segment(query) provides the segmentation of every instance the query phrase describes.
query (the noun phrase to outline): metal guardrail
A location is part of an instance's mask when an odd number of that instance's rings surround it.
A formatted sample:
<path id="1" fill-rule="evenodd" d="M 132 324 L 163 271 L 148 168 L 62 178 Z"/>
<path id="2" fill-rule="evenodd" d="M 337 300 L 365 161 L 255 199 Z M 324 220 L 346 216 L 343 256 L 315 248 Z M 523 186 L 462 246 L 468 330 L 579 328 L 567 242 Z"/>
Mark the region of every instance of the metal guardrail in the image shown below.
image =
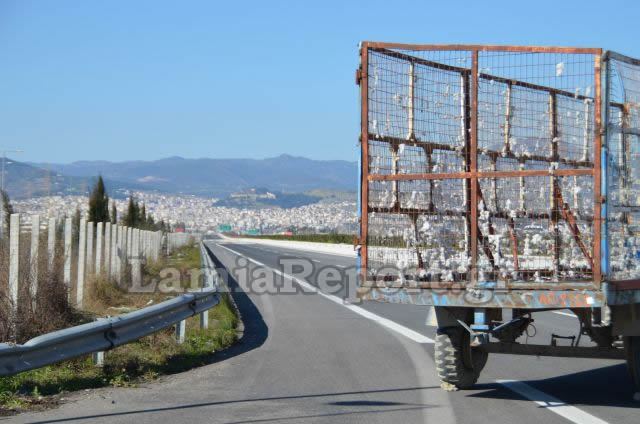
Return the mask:
<path id="1" fill-rule="evenodd" d="M 181 322 L 188 318 L 207 311 L 219 303 L 218 287 L 215 283 L 215 269 L 211 266 L 212 262 L 205 248 L 201 245 L 206 288 L 201 291 L 188 293 L 158 304 L 116 317 L 108 318 L 42 335 L 32 339 L 21 345 L 0 343 L 0 376 L 8 376 L 88 354 L 108 350 L 131 342 Z"/>

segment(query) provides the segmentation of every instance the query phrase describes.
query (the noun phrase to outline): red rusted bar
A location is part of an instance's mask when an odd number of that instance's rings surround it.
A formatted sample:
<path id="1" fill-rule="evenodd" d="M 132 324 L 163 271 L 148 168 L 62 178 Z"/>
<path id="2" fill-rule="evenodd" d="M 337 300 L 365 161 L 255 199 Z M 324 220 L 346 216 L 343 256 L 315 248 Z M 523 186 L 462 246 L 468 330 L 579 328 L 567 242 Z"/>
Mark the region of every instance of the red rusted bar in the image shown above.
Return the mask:
<path id="1" fill-rule="evenodd" d="M 367 244 L 368 236 L 368 206 L 369 183 L 368 176 L 369 172 L 368 139 L 368 61 L 368 47 L 364 42 L 360 50 L 361 59 L 360 83 L 361 97 L 361 166 L 362 170 L 361 191 L 361 252 L 361 260 L 362 280 L 366 280 L 368 273 L 368 248 Z"/>
<path id="2" fill-rule="evenodd" d="M 419 139 L 411 140 L 390 136 L 381 136 L 370 133 L 369 140 L 383 142 L 398 145 L 421 147 L 427 152 L 431 152 L 437 150 L 456 152 L 458 151 L 458 147 L 454 145 L 424 141 Z M 511 152 L 504 152 L 488 149 L 482 149 L 482 153 L 492 157 L 500 157 L 526 161 L 553 162 L 552 158 L 547 156 L 530 154 L 522 156 L 518 156 Z M 593 168 L 593 162 L 585 160 L 573 160 L 565 158 L 559 158 L 559 163 L 575 167 Z"/>
<path id="3" fill-rule="evenodd" d="M 465 74 L 470 73 L 470 69 L 462 67 L 458 67 L 427 60 L 403 53 L 391 50 L 384 48 L 371 48 L 371 51 L 402 60 L 413 63 L 437 69 Z"/>
<path id="4" fill-rule="evenodd" d="M 489 261 L 493 269 L 493 270 L 497 270 L 496 263 L 487 237 L 483 235 L 478 227 L 478 236 L 483 248 L 483 250 Z M 477 192 L 478 202 L 484 202 L 485 208 L 488 207 L 485 200 L 481 189 L 479 183 L 477 186 L 478 194 Z M 489 235 L 495 235 L 495 230 L 490 217 L 489 218 L 488 226 L 489 228 Z"/>
<path id="5" fill-rule="evenodd" d="M 550 179 L 551 191 L 551 230 L 553 237 L 553 257 L 554 279 L 559 280 L 561 238 L 559 228 L 559 214 L 560 216 L 559 205 L 560 199 L 557 197 L 560 191 L 557 177 L 551 175 Z M 557 101 L 556 96 L 553 92 L 549 94 L 550 128 L 550 132 L 551 156 L 556 164 L 559 160 L 558 145 L 558 132 Z"/>
<path id="6" fill-rule="evenodd" d="M 602 48 L 568 47 L 544 46 L 518 46 L 496 45 L 472 45 L 450 44 L 429 44 L 421 45 L 398 43 L 377 42 L 367 41 L 362 45 L 371 48 L 382 48 L 393 49 L 422 51 L 426 50 L 441 51 L 471 51 L 475 52 L 484 51 L 518 52 L 527 53 L 555 53 L 578 54 L 587 54 L 602 55 Z"/>
<path id="7" fill-rule="evenodd" d="M 472 66 L 470 82 L 471 85 L 470 90 L 471 108 L 470 112 L 471 124 L 470 128 L 469 171 L 474 175 L 477 171 L 478 128 L 478 51 L 473 51 L 472 56 Z M 476 284 L 478 277 L 477 261 L 478 253 L 478 180 L 477 176 L 472 176 L 470 180 L 470 184 L 471 188 L 470 193 L 470 227 L 471 232 L 470 237 L 470 244 L 471 284 Z"/>
<path id="8" fill-rule="evenodd" d="M 470 74 L 466 73 L 462 75 L 462 86 L 463 94 L 462 98 L 463 104 L 463 117 L 464 149 L 465 171 L 470 171 L 471 133 L 471 121 Z M 467 258 L 471 258 L 471 244 L 470 240 L 471 236 L 471 181 L 470 177 L 465 177 L 463 186 L 466 211 L 464 216 L 465 220 L 464 248 Z M 473 274 L 471 271 L 469 274 Z"/>
<path id="9" fill-rule="evenodd" d="M 497 270 L 497 265 L 496 267 L 495 259 L 488 242 L 488 237 L 484 236 L 480 229 L 478 228 L 477 230 L 478 238 L 481 243 L 483 250 L 484 253 L 487 257 L 491 266 L 494 271 Z M 492 233 L 491 229 L 490 231 L 490 235 Z"/>
<path id="10" fill-rule="evenodd" d="M 601 195 L 601 181 L 602 173 L 601 164 L 602 142 L 602 134 L 601 83 L 601 54 L 595 55 L 594 66 L 595 88 L 594 113 L 595 117 L 594 136 L 594 218 L 593 255 L 593 278 L 595 283 L 600 286 L 602 278 L 601 261 L 601 243 L 602 219 L 601 215 L 603 199 Z"/>
<path id="11" fill-rule="evenodd" d="M 573 236 L 576 243 L 587 260 L 592 271 L 594 267 L 594 262 L 588 249 L 582 239 L 580 231 L 577 225 L 577 221 L 568 204 L 564 200 L 560 188 L 556 185 L 554 188 L 555 193 L 554 197 L 556 198 L 560 208 L 560 212 L 562 219 L 564 219 L 568 226 Z"/>
<path id="12" fill-rule="evenodd" d="M 591 269 L 594 267 L 594 262 L 587 247 L 582 240 L 581 236 L 580 231 L 577 225 L 576 219 L 569 207 L 566 203 L 562 203 L 562 207 L 561 212 L 563 218 L 567 223 L 576 243 L 587 260 Z"/>
<path id="13" fill-rule="evenodd" d="M 609 281 L 609 288 L 615 291 L 632 290 L 640 290 L 640 279 L 631 279 L 629 280 L 625 280 Z"/>
<path id="14" fill-rule="evenodd" d="M 456 289 L 465 290 L 465 275 L 461 273 L 461 279 L 454 281 L 443 281 L 439 279 L 435 279 L 432 281 L 412 281 L 403 283 L 397 280 L 394 275 L 392 280 L 385 280 L 383 276 L 380 276 L 376 279 L 370 278 L 362 287 L 376 288 L 417 289 L 439 289 L 443 290 Z M 509 287 L 514 290 L 518 289 L 533 290 L 546 290 L 551 291 L 559 289 L 557 282 L 545 282 L 541 283 L 527 282 L 510 282 Z M 561 290 L 593 290 L 597 287 L 590 281 L 587 280 L 583 281 L 571 281 L 563 282 L 561 286 Z M 613 282 L 619 290 L 623 290 L 640 289 L 640 280 L 631 280 L 622 282 Z M 537 272 L 544 275 L 549 275 L 550 270 L 540 269 L 533 269 L 529 270 L 521 270 L 521 274 L 527 273 L 532 275 Z M 441 277 L 437 274 L 436 278 Z"/>
<path id="15" fill-rule="evenodd" d="M 518 243 L 514 219 L 510 217 L 508 220 L 509 229 L 509 233 L 511 241 L 512 253 L 514 264 L 514 268 L 516 272 L 520 270 L 519 264 L 518 249 Z"/>
<path id="16" fill-rule="evenodd" d="M 544 176 L 549 176 L 553 177 L 586 175 L 590 176 L 594 174 L 594 169 L 556 169 L 554 170 L 529 170 L 507 171 L 489 171 L 467 172 L 443 173 L 404 174 L 370 174 L 368 177 L 369 181 L 427 180 L 461 179 L 468 178 L 476 178 L 481 179 L 531 177 Z"/>

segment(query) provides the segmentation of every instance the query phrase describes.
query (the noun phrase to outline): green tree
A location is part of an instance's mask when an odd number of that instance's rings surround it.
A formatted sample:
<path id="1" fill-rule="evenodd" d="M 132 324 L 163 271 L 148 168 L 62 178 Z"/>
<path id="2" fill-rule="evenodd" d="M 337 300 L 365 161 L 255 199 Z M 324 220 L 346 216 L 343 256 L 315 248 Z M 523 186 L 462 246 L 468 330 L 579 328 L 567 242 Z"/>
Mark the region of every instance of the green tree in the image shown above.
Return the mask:
<path id="1" fill-rule="evenodd" d="M 146 207 L 144 203 L 142 204 L 143 205 L 138 207 L 138 223 L 137 221 L 138 228 L 143 229 L 147 229 L 147 220 Z"/>
<path id="2" fill-rule="evenodd" d="M 4 214 L 4 218 L 5 222 L 4 221 L 5 228 L 9 229 L 10 221 L 10 215 L 14 213 L 14 209 L 11 203 L 10 198 L 8 194 L 5 190 L 0 190 L 0 194 L 2 201 L 2 205 Z"/>
<path id="3" fill-rule="evenodd" d="M 147 229 L 153 231 L 157 231 L 158 229 L 154 219 L 151 213 L 148 213 L 146 219 L 146 221 Z"/>
<path id="4" fill-rule="evenodd" d="M 81 211 L 79 207 L 77 207 L 74 214 L 72 218 L 72 236 L 75 244 L 76 243 L 77 243 L 79 239 L 79 234 L 81 217 L 82 215 Z"/>
<path id="5" fill-rule="evenodd" d="M 135 199 L 132 194 L 129 198 L 128 205 L 126 213 L 122 219 L 124 225 L 133 228 L 137 227 L 139 219 L 139 204 Z"/>
<path id="6" fill-rule="evenodd" d="M 118 216 L 117 212 L 116 203 L 114 199 L 112 202 L 111 210 L 110 219 L 112 225 L 116 225 Z"/>
<path id="7" fill-rule="evenodd" d="M 89 200 L 89 213 L 88 217 L 89 221 L 96 223 L 109 221 L 109 198 L 107 194 L 102 176 L 99 176 L 97 181 L 92 190 Z"/>

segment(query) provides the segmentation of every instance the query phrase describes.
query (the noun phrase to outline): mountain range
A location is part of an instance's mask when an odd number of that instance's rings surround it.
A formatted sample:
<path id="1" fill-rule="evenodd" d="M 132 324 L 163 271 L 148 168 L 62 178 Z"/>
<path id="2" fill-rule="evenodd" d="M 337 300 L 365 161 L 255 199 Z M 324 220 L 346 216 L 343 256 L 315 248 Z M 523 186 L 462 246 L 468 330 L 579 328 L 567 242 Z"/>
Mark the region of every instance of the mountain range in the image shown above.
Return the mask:
<path id="1" fill-rule="evenodd" d="M 6 186 L 10 196 L 18 198 L 33 197 L 51 194 L 86 194 L 97 175 L 102 175 L 110 191 L 116 194 L 128 190 L 154 191 L 173 194 L 188 194 L 211 197 L 225 197 L 231 193 L 256 187 L 264 187 L 280 193 L 301 193 L 313 190 L 345 191 L 354 192 L 357 186 L 357 163 L 341 160 L 315 160 L 283 154 L 277 157 L 262 159 L 189 159 L 176 156 L 152 161 L 128 161 L 120 162 L 98 161 L 80 161 L 67 164 L 47 163 L 24 163 L 7 159 Z"/>

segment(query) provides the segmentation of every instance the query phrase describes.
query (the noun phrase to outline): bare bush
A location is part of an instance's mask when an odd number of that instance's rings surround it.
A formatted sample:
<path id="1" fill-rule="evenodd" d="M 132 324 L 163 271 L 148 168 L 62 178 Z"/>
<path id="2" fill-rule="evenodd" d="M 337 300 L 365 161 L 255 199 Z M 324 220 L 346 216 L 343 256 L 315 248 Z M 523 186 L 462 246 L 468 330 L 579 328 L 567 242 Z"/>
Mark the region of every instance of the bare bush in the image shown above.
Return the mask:
<path id="1" fill-rule="evenodd" d="M 9 296 L 8 284 L 9 256 L 8 241 L 3 239 L 0 243 L 0 300 L 1 304 L 0 313 L 0 341 L 13 341 L 21 343 L 35 336 L 70 326 L 80 321 L 80 316 L 70 305 L 68 301 L 68 289 L 63 280 L 64 258 L 62 235 L 58 234 L 54 257 L 50 264 L 47 249 L 47 236 L 41 234 L 39 242 L 39 251 L 37 267 L 31 263 L 30 240 L 30 233 L 21 234 L 19 250 L 19 289 L 16 316 L 12 324 L 12 311 L 16 310 Z M 37 285 L 33 287 L 32 282 L 37 280 Z"/>

